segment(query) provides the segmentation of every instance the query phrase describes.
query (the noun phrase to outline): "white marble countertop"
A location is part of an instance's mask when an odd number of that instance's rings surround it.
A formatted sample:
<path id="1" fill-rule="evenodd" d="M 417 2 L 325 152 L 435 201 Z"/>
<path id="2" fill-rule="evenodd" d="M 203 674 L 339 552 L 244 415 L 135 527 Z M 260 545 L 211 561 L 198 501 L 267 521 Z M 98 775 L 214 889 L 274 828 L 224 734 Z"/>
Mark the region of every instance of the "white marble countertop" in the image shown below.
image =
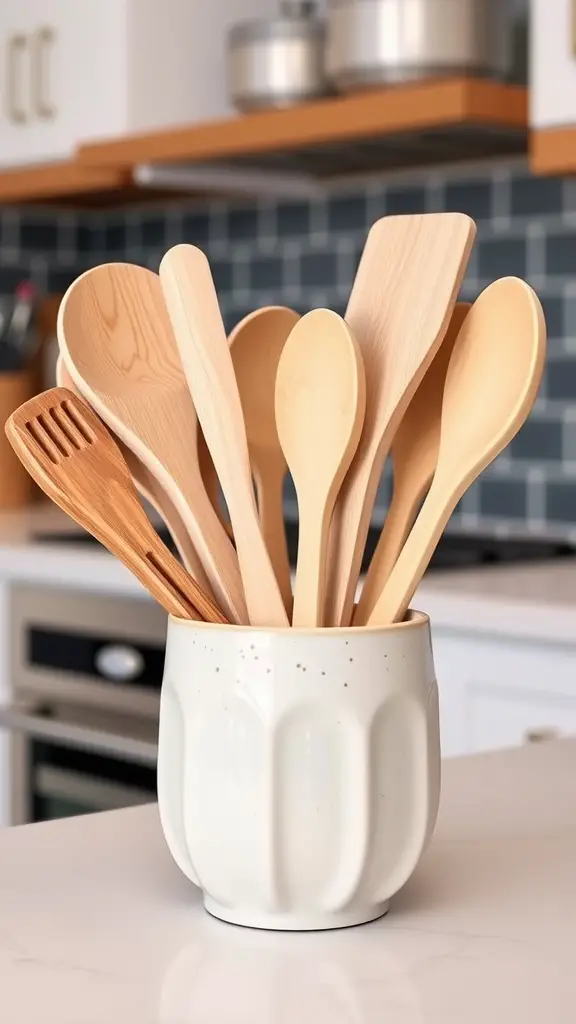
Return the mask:
<path id="1" fill-rule="evenodd" d="M 203 910 L 199 894 L 172 863 L 163 842 L 155 806 L 0 831 L 0 1018 L 8 1024 L 301 1024 L 538 1024 L 572 1024 L 576 1016 L 576 884 L 576 741 L 564 741 L 449 762 L 445 769 L 440 818 L 433 842 L 412 880 L 396 898 L 387 917 L 372 924 L 332 933 L 264 933 L 230 926 L 210 918 Z"/>
<path id="2" fill-rule="evenodd" d="M 418 589 L 413 605 L 429 613 L 434 628 L 493 633 L 558 641 L 576 644 L 576 558 L 530 564 L 491 566 L 430 573 Z M 105 551 L 83 545 L 34 544 L 34 534 L 73 531 L 77 526 L 54 505 L 42 505 L 23 512 L 0 513 L 0 583 L 16 580 L 102 592 L 149 597 L 139 583 L 123 565 Z"/>

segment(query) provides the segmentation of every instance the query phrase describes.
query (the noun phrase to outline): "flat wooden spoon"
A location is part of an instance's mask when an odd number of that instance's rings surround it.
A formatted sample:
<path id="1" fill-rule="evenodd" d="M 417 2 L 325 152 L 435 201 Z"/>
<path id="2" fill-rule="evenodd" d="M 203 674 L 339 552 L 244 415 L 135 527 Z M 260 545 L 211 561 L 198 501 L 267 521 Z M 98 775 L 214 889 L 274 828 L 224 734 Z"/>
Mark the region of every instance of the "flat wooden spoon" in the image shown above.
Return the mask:
<path id="1" fill-rule="evenodd" d="M 395 435 L 391 451 L 394 470 L 392 499 L 386 515 L 384 526 L 370 564 L 353 618 L 354 625 L 361 625 L 365 623 L 396 561 L 433 478 L 438 458 L 443 393 L 448 366 L 455 341 L 470 307 L 470 303 L 456 303 L 449 327 L 439 349 L 414 396 Z"/>
<path id="2" fill-rule="evenodd" d="M 362 256 L 346 313 L 346 319 L 360 347 L 365 367 L 367 387 L 365 423 L 360 443 L 336 504 L 331 538 L 327 623 L 331 625 L 349 625 L 362 557 L 379 480 L 397 428 L 446 332 L 474 238 L 475 226 L 469 217 L 455 213 L 384 217 L 372 227 Z"/>
<path id="3" fill-rule="evenodd" d="M 196 409 L 220 482 L 232 524 L 250 623 L 262 626 L 288 626 L 288 617 L 260 529 L 252 482 L 243 413 L 231 355 L 207 258 L 198 248 L 179 244 L 165 255 L 160 266 L 160 279 L 184 370 Z"/>
<path id="4" fill-rule="evenodd" d="M 114 439 L 125 461 L 138 492 L 155 510 L 164 522 L 170 532 L 186 568 L 207 593 L 211 596 L 210 588 L 201 563 L 176 507 L 155 478 L 124 443 L 115 437 Z M 58 386 L 66 388 L 85 402 L 72 379 L 61 354 L 56 364 L 56 378 Z"/>
<path id="5" fill-rule="evenodd" d="M 90 408 L 73 393 L 63 388 L 54 388 L 24 403 L 6 422 L 6 434 L 18 457 L 44 492 L 76 521 L 90 532 L 126 565 L 170 614 L 222 623 L 226 621 L 219 610 L 164 545 L 150 523 L 138 499 L 129 471 L 113 438 Z"/>
<path id="6" fill-rule="evenodd" d="M 416 521 L 368 620 L 368 625 L 382 625 L 402 620 L 412 597 L 454 508 L 468 487 L 511 440 L 524 422 L 534 403 L 544 368 L 546 344 L 546 329 L 542 308 L 533 290 L 520 279 L 505 278 L 489 286 L 473 305 L 456 340 L 447 373 L 443 399 L 440 443 L 437 466 L 432 485 Z"/>
<path id="7" fill-rule="evenodd" d="M 283 486 L 288 468 L 277 433 L 275 411 L 275 391 L 278 363 L 288 335 L 299 319 L 299 314 L 286 307 L 274 306 L 261 308 L 245 317 L 230 334 L 229 341 L 243 412 L 252 474 L 256 489 L 259 518 L 264 539 L 288 615 L 292 609 L 292 593 L 290 568 L 283 513 Z"/>
<path id="8" fill-rule="evenodd" d="M 69 288 L 61 304 L 58 317 L 58 340 L 68 369 L 76 387 L 118 438 L 137 456 L 173 502 L 185 524 L 217 600 L 231 622 L 247 623 L 247 613 L 236 554 L 205 491 L 198 460 L 197 419 L 173 336 L 158 276 L 143 268 L 127 264 L 108 264 L 86 272 Z"/>
<path id="9" fill-rule="evenodd" d="M 232 533 L 231 528 L 221 504 L 219 483 L 216 471 L 203 435 L 202 431 L 198 428 L 197 444 L 198 442 L 198 460 L 202 478 L 206 492 L 215 511 L 223 527 L 229 536 L 232 537 Z"/>
<path id="10" fill-rule="evenodd" d="M 366 384 L 360 350 L 344 320 L 328 309 L 317 309 L 303 316 L 289 336 L 279 361 L 275 400 L 278 435 L 293 478 L 298 500 L 299 518 L 299 537 L 292 625 L 298 627 L 323 626 L 329 529 L 336 498 L 359 441 L 364 417 Z"/>

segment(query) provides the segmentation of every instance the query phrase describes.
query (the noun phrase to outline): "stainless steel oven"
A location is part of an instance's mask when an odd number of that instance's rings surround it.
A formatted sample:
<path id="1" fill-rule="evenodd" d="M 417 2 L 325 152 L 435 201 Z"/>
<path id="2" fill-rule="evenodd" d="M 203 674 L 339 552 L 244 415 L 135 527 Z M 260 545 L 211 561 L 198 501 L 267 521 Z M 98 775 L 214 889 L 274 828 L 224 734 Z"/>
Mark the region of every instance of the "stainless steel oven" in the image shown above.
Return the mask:
<path id="1" fill-rule="evenodd" d="M 66 816 L 115 809 L 156 799 L 157 724 L 141 719 L 51 702 L 14 705 L 2 712 L 3 723 L 12 729 L 12 823 L 39 821 Z"/>
<path id="2" fill-rule="evenodd" d="M 98 595 L 86 590 L 73 591 L 48 587 L 17 585 L 12 590 L 10 604 L 11 671 L 13 703 L 0 709 L 0 725 L 10 730 L 12 823 L 22 823 L 67 815 L 116 808 L 155 799 L 159 697 L 164 661 L 166 615 L 155 603 L 144 598 Z"/>

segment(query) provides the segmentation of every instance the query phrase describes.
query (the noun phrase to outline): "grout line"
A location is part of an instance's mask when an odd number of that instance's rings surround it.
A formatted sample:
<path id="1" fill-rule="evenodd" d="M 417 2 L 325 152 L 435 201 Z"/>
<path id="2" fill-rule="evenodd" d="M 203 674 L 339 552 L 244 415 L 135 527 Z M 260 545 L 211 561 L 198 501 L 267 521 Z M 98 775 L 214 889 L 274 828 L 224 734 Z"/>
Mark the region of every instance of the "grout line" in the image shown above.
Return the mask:
<path id="1" fill-rule="evenodd" d="M 433 171 L 429 176 L 425 183 L 426 201 L 426 212 L 442 212 L 445 207 L 445 180 L 437 171 Z"/>
<path id="2" fill-rule="evenodd" d="M 508 231 L 511 226 L 511 171 L 509 165 L 496 168 L 492 176 L 492 186 L 491 190 L 492 208 L 491 224 L 496 232 Z"/>
<path id="3" fill-rule="evenodd" d="M 249 269 L 249 252 L 246 248 L 239 245 L 234 247 L 231 260 L 232 264 L 232 300 L 235 305 L 248 305 L 251 290 L 250 286 Z"/>

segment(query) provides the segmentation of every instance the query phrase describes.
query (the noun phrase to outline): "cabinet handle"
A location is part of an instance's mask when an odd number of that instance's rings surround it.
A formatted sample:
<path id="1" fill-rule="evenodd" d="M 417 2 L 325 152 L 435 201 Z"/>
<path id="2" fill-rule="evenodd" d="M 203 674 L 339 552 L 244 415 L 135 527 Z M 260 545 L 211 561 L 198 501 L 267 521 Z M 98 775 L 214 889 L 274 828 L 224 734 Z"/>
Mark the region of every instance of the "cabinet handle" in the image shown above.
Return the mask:
<path id="1" fill-rule="evenodd" d="M 35 33 L 34 42 L 34 56 L 32 74 L 33 99 L 36 112 L 39 117 L 46 120 L 54 119 L 58 111 L 50 98 L 50 52 L 56 40 L 56 31 L 48 26 L 44 26 Z"/>
<path id="2" fill-rule="evenodd" d="M 524 735 L 524 743 L 529 744 L 544 742 L 556 739 L 560 737 L 560 732 L 558 729 L 551 727 L 541 727 L 527 730 Z"/>
<path id="3" fill-rule="evenodd" d="M 10 121 L 15 124 L 24 124 L 28 119 L 26 111 L 21 101 L 20 87 L 22 79 L 21 70 L 21 63 L 28 45 L 28 41 L 25 35 L 20 33 L 12 36 L 8 41 L 7 56 L 7 115 Z"/>

